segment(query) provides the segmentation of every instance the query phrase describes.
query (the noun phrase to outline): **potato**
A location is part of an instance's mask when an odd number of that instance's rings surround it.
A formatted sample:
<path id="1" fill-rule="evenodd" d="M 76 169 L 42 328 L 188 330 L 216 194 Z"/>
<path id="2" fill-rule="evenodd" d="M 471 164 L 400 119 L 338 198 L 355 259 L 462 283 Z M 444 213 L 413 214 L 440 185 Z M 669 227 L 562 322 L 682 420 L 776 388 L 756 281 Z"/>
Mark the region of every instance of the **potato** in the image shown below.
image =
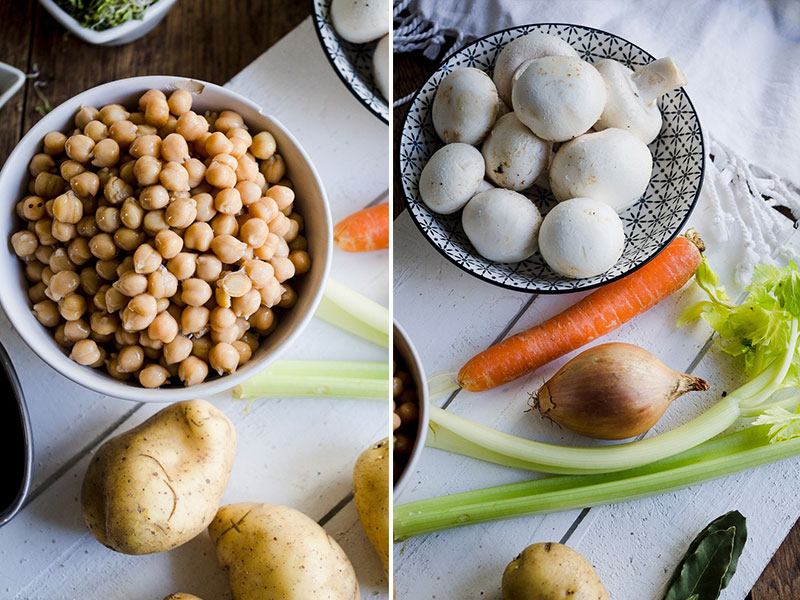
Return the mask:
<path id="1" fill-rule="evenodd" d="M 589 562 L 578 553 L 566 546 L 549 542 L 530 545 L 507 566 L 502 579 L 502 600 L 577 600 L 610 600 L 598 575 Z"/>
<path id="2" fill-rule="evenodd" d="M 236 445 L 234 427 L 224 414 L 203 399 L 171 404 L 135 428 L 105 442 L 95 454 L 84 479 L 81 498 L 84 519 L 91 533 L 102 543 L 112 549 L 127 554 L 148 554 L 172 549 L 194 538 L 212 521 L 217 510 L 232 467 Z"/>
<path id="3" fill-rule="evenodd" d="M 371 543 L 379 555 L 388 576 L 390 536 L 389 528 L 390 472 L 389 460 L 390 450 L 389 439 L 385 438 L 364 451 L 356 461 L 353 476 L 355 505 L 362 525 Z"/>
<path id="4" fill-rule="evenodd" d="M 356 600 L 360 597 L 358 583 L 351 564 L 341 547 L 316 522 L 297 510 L 280 505 L 253 503 L 239 503 L 221 507 L 208 529 L 215 545 L 219 562 L 228 573 L 234 600 L 322 600 Z"/>

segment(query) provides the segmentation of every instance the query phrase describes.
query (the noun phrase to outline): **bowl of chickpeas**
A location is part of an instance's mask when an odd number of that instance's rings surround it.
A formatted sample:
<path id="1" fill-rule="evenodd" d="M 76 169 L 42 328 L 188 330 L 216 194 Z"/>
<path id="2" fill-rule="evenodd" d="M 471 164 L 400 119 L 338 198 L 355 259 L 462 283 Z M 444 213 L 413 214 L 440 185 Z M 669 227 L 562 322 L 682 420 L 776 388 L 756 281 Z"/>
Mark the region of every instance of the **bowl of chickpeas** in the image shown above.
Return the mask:
<path id="1" fill-rule="evenodd" d="M 393 382 L 393 459 L 394 495 L 399 494 L 412 476 L 425 444 L 429 420 L 428 396 L 427 381 L 422 363 L 409 337 L 395 320 L 394 327 Z"/>
<path id="2" fill-rule="evenodd" d="M 128 400 L 166 402 L 205 396 L 234 387 L 265 367 L 300 334 L 313 315 L 322 295 L 332 251 L 331 217 L 324 189 L 314 166 L 292 134 L 254 103 L 235 93 L 213 84 L 175 77 L 153 76 L 130 78 L 101 85 L 72 98 L 50 112 L 25 135 L 0 171 L 1 225 L 10 250 L 0 259 L 0 304 L 23 339 L 48 365 L 72 380 L 98 392 Z"/>

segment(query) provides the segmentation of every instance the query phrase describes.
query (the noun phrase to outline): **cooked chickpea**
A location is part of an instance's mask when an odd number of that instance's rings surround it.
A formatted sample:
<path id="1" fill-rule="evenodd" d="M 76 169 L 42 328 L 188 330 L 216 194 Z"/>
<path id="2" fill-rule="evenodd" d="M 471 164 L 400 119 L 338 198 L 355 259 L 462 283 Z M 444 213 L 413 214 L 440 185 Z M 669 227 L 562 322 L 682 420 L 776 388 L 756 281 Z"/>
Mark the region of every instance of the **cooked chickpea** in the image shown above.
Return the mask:
<path id="1" fill-rule="evenodd" d="M 34 226 L 34 230 L 39 240 L 40 245 L 45 246 L 50 246 L 56 243 L 55 239 L 52 235 L 52 219 L 45 218 L 37 220 Z"/>
<path id="2" fill-rule="evenodd" d="M 158 158 L 148 155 L 144 155 L 137 159 L 134 164 L 133 171 L 137 182 L 141 187 L 154 185 L 159 183 L 159 178 L 162 168 L 162 163 Z"/>
<path id="3" fill-rule="evenodd" d="M 195 385 L 203 382 L 206 378 L 208 374 L 208 365 L 202 360 L 194 356 L 189 356 L 181 362 L 178 371 L 178 375 L 181 381 L 187 386 Z"/>
<path id="4" fill-rule="evenodd" d="M 161 147 L 161 154 L 163 159 L 168 162 L 172 162 L 183 163 L 189 159 L 189 149 L 186 139 L 181 135 L 177 133 L 171 133 L 163 139 Z"/>
<path id="5" fill-rule="evenodd" d="M 275 256 L 269 261 L 275 272 L 275 277 L 281 284 L 295 275 L 295 267 L 293 262 L 285 257 Z"/>
<path id="6" fill-rule="evenodd" d="M 206 138 L 204 147 L 207 155 L 210 157 L 214 157 L 220 154 L 230 154 L 233 148 L 233 144 L 229 138 L 221 131 L 216 131 Z"/>
<path id="7" fill-rule="evenodd" d="M 165 211 L 165 220 L 169 226 L 179 229 L 183 229 L 194 223 L 197 212 L 195 201 L 191 198 L 178 198 L 169 204 Z"/>
<path id="8" fill-rule="evenodd" d="M 284 177 L 286 170 L 286 166 L 282 156 L 278 154 L 274 154 L 262 162 L 260 168 L 261 173 L 265 176 L 267 182 L 271 184 L 275 184 L 281 181 Z"/>
<path id="9" fill-rule="evenodd" d="M 34 255 L 39 245 L 39 240 L 35 233 L 25 230 L 16 232 L 12 235 L 11 242 L 15 253 L 20 257 L 28 257 Z"/>
<path id="10" fill-rule="evenodd" d="M 160 90 L 154 89 L 149 89 L 140 96 L 138 100 L 138 106 L 139 110 L 143 112 L 146 108 L 150 101 L 154 99 L 167 101 L 166 95 Z"/>
<path id="11" fill-rule="evenodd" d="M 244 128 L 244 121 L 240 114 L 234 111 L 226 110 L 222 110 L 219 114 L 214 123 L 216 129 L 224 133 L 234 128 Z"/>
<path id="12" fill-rule="evenodd" d="M 118 143 L 115 140 L 108 138 L 98 141 L 94 149 L 92 164 L 98 167 L 111 167 L 117 164 L 119 160 L 120 150 Z"/>
<path id="13" fill-rule="evenodd" d="M 129 118 L 130 114 L 124 107 L 118 104 L 109 104 L 100 109 L 99 113 L 99 117 L 105 125 L 110 126 L 117 122 L 125 120 Z"/>
<path id="14" fill-rule="evenodd" d="M 238 233 L 239 227 L 237 219 L 232 215 L 222 213 L 218 213 L 211 221 L 211 226 L 215 235 L 235 235 Z"/>
<path id="15" fill-rule="evenodd" d="M 295 274 L 300 275 L 309 272 L 311 265 L 309 254 L 305 251 L 296 250 L 291 252 L 288 257 L 294 266 Z"/>
<path id="16" fill-rule="evenodd" d="M 92 120 L 84 127 L 83 132 L 85 135 L 89 137 L 96 143 L 108 137 L 108 127 L 103 122 L 96 120 Z"/>
<path id="17" fill-rule="evenodd" d="M 135 124 L 129 120 L 124 119 L 116 121 L 109 126 L 109 136 L 122 148 L 128 148 L 137 137 L 137 128 Z"/>
<path id="18" fill-rule="evenodd" d="M 172 92 L 169 97 L 168 102 L 170 112 L 174 115 L 179 116 L 187 112 L 191 109 L 193 99 L 191 93 L 186 90 L 179 89 Z"/>
<path id="19" fill-rule="evenodd" d="M 268 223 L 276 218 L 279 211 L 277 204 L 273 198 L 265 196 L 258 201 L 252 204 L 248 208 L 248 214 L 253 217 L 261 219 Z"/>
<path id="20" fill-rule="evenodd" d="M 297 295 L 295 291 L 288 283 L 283 286 L 284 290 L 281 296 L 280 302 L 277 304 L 281 308 L 287 309 L 294 306 L 297 300 Z"/>
<path id="21" fill-rule="evenodd" d="M 158 388 L 166 382 L 170 375 L 169 371 L 163 366 L 151 363 L 141 369 L 138 375 L 138 379 L 141 385 L 146 388 Z"/>
<path id="22" fill-rule="evenodd" d="M 177 293 L 178 281 L 176 277 L 161 265 L 157 270 L 149 274 L 148 281 L 147 292 L 157 298 L 170 298 Z"/>
<path id="23" fill-rule="evenodd" d="M 181 333 L 187 336 L 191 334 L 198 334 L 207 326 L 210 312 L 209 309 L 203 306 L 188 306 L 182 310 L 181 319 Z"/>
<path id="24" fill-rule="evenodd" d="M 80 283 L 80 277 L 75 271 L 64 271 L 53 274 L 46 283 L 48 288 L 46 293 L 51 300 L 58 301 L 74 292 L 78 287 Z"/>
<path id="25" fill-rule="evenodd" d="M 69 181 L 70 189 L 77 195 L 83 197 L 95 196 L 98 192 L 100 183 L 99 178 L 95 173 L 88 171 L 84 171 L 72 177 Z"/>
<path id="26" fill-rule="evenodd" d="M 234 263 L 242 258 L 247 247 L 245 243 L 240 241 L 231 235 L 218 235 L 211 241 L 211 249 L 214 253 L 223 263 L 230 264 Z"/>
<path id="27" fill-rule="evenodd" d="M 271 187 L 270 187 L 266 193 L 266 197 L 272 198 L 276 203 L 278 210 L 283 211 L 293 204 L 295 197 L 294 191 L 290 188 L 280 185 L 276 185 Z"/>
<path id="28" fill-rule="evenodd" d="M 208 358 L 211 368 L 221 375 L 225 373 L 231 373 L 235 371 L 239 363 L 239 354 L 235 347 L 229 343 L 217 343 L 210 349 Z"/>
<path id="29" fill-rule="evenodd" d="M 57 248 L 51 252 L 48 261 L 47 266 L 49 266 L 53 273 L 58 273 L 62 271 L 74 271 L 76 266 L 70 259 L 67 251 L 63 248 Z"/>
<path id="30" fill-rule="evenodd" d="M 269 223 L 269 230 L 277 236 L 282 238 L 289 230 L 291 220 L 281 212 L 278 212 L 276 216 Z"/>
<path id="31" fill-rule="evenodd" d="M 30 287 L 28 293 L 28 297 L 32 304 L 35 304 L 47 300 L 46 291 L 47 287 L 43 280 Z"/>
<path id="32" fill-rule="evenodd" d="M 69 137 L 65 142 L 65 152 L 69 158 L 81 163 L 87 163 L 91 158 L 95 143 L 93 139 L 86 135 L 82 134 L 76 134 Z"/>
<path id="33" fill-rule="evenodd" d="M 82 269 L 79 276 L 81 289 L 88 295 L 92 296 L 98 291 L 101 286 L 101 282 L 99 277 L 93 267 L 87 266 Z"/>
<path id="34" fill-rule="evenodd" d="M 269 158 L 276 152 L 276 142 L 273 136 L 269 132 L 263 131 L 253 136 L 251 147 L 250 150 L 257 159 L 264 160 Z"/>
<path id="35" fill-rule="evenodd" d="M 29 171 L 32 177 L 36 177 L 39 173 L 46 172 L 51 172 L 55 170 L 55 162 L 51 156 L 45 153 L 41 153 L 33 156 L 29 164 Z"/>
<path id="36" fill-rule="evenodd" d="M 111 235 L 104 233 L 98 233 L 89 240 L 89 247 L 92 255 L 101 260 L 109 260 L 115 257 L 118 250 Z"/>
<path id="37" fill-rule="evenodd" d="M 98 260 L 95 264 L 95 270 L 99 276 L 107 281 L 114 281 L 118 277 L 116 270 L 120 263 L 120 261 L 113 259 L 107 260 Z"/>
<path id="38" fill-rule="evenodd" d="M 190 110 L 181 114 L 178 118 L 176 126 L 176 132 L 183 136 L 189 142 L 197 140 L 207 132 L 209 128 L 209 124 L 203 117 Z"/>
<path id="39" fill-rule="evenodd" d="M 137 345 L 129 345 L 120 349 L 117 359 L 117 369 L 123 373 L 133 373 L 141 369 L 144 362 L 145 357 L 143 348 Z"/>
<path id="40" fill-rule="evenodd" d="M 169 228 L 169 224 L 166 222 L 164 210 L 153 210 L 147 212 L 144 217 L 142 226 L 144 230 L 148 235 L 155 236 L 158 232 Z"/>
<path id="41" fill-rule="evenodd" d="M 260 288 L 258 288 L 261 295 L 263 305 L 271 308 L 279 303 L 283 292 L 283 288 L 276 278 L 272 277 L 265 285 Z"/>
<path id="42" fill-rule="evenodd" d="M 116 312 L 125 307 L 129 299 L 129 298 L 113 286 L 106 289 L 104 301 L 104 309 L 108 312 Z"/>
<path id="43" fill-rule="evenodd" d="M 108 233 L 114 233 L 121 226 L 120 211 L 118 208 L 111 206 L 105 206 L 97 209 L 95 216 L 98 228 L 103 232 Z"/>
<path id="44" fill-rule="evenodd" d="M 28 196 L 23 200 L 22 213 L 22 217 L 29 221 L 36 221 L 44 216 L 45 212 L 45 203 L 43 198 L 36 196 Z"/>
<path id="45" fill-rule="evenodd" d="M 249 277 L 242 271 L 237 271 L 235 272 L 229 272 L 218 281 L 218 286 L 225 291 L 228 296 L 232 298 L 236 298 L 245 295 L 252 287 L 252 283 Z"/>
<path id="46" fill-rule="evenodd" d="M 155 298 L 148 294 L 140 294 L 130 300 L 121 313 L 121 319 L 123 328 L 127 331 L 141 331 L 147 328 L 157 316 L 157 302 Z"/>
<path id="47" fill-rule="evenodd" d="M 85 297 L 79 294 L 73 293 L 61 299 L 58 303 L 60 315 L 67 321 L 74 321 L 81 318 L 87 309 L 87 305 Z"/>
<path id="48" fill-rule="evenodd" d="M 202 192 L 191 197 L 195 200 L 197 212 L 196 220 L 202 222 L 208 222 L 215 216 L 216 212 L 214 205 L 214 198 L 208 193 Z"/>
<path id="49" fill-rule="evenodd" d="M 113 287 L 126 296 L 131 298 L 137 296 L 146 292 L 148 285 L 148 278 L 144 275 L 133 271 L 129 271 L 120 276 L 119 280 L 114 283 Z"/>
<path id="50" fill-rule="evenodd" d="M 26 278 L 29 282 L 33 283 L 37 283 L 42 281 L 42 272 L 45 266 L 44 264 L 34 260 L 35 261 L 28 262 L 25 267 L 25 272 Z M 38 237 L 37 239 L 37 245 L 38 243 Z"/>
<path id="51" fill-rule="evenodd" d="M 91 330 L 87 322 L 84 319 L 80 318 L 79 319 L 68 321 L 64 324 L 64 335 L 67 341 L 74 343 L 78 341 L 86 339 L 89 337 Z"/>
<path id="52" fill-rule="evenodd" d="M 239 297 L 233 297 L 231 304 L 233 310 L 237 317 L 248 318 L 260 308 L 261 304 L 261 296 L 259 290 L 252 288 Z"/>
<path id="53" fill-rule="evenodd" d="M 258 166 L 255 160 L 246 155 L 244 155 L 238 158 L 237 168 L 235 169 L 235 173 L 239 182 L 254 182 L 259 172 Z M 237 141 L 240 141 L 237 137 Z"/>
<path id="54" fill-rule="evenodd" d="M 62 132 L 56 131 L 52 131 L 45 135 L 43 142 L 43 146 L 44 152 L 52 156 L 56 156 L 64 153 L 65 144 L 67 137 Z"/>
<path id="55" fill-rule="evenodd" d="M 154 134 L 150 134 L 146 135 L 141 135 L 132 142 L 128 150 L 131 156 L 137 159 L 147 155 L 158 158 L 160 156 L 162 141 L 158 135 Z"/>
<path id="56" fill-rule="evenodd" d="M 76 227 L 76 230 L 79 235 L 85 238 L 90 238 L 99 233 L 100 231 L 93 215 L 89 216 L 86 216 L 79 221 Z"/>
<path id="57" fill-rule="evenodd" d="M 270 263 L 256 259 L 250 259 L 245 262 L 244 265 L 245 272 L 251 280 L 253 284 L 253 287 L 258 288 L 264 287 L 274 276 L 274 269 Z"/>
<path id="58" fill-rule="evenodd" d="M 271 308 L 265 306 L 261 306 L 247 319 L 252 327 L 262 333 L 265 333 L 271 330 L 275 322 L 274 313 Z"/>
<path id="59" fill-rule="evenodd" d="M 162 257 L 150 244 L 143 244 L 136 249 L 133 256 L 134 264 L 134 268 L 137 273 L 149 274 L 156 270 L 161 265 Z"/>
<path id="60" fill-rule="evenodd" d="M 103 186 L 103 193 L 107 201 L 113 205 L 122 204 L 127 198 L 132 196 L 134 192 L 133 187 L 117 176 L 112 175 L 108 178 Z"/>
<path id="61" fill-rule="evenodd" d="M 177 279 L 182 281 L 191 277 L 195 273 L 196 267 L 196 254 L 185 252 L 181 252 L 167 261 L 167 268 Z"/>
<path id="62" fill-rule="evenodd" d="M 66 182 L 61 176 L 46 172 L 41 172 L 34 178 L 34 195 L 49 199 L 53 198 L 63 193 L 66 187 Z"/>
<path id="63" fill-rule="evenodd" d="M 222 270 L 222 263 L 216 256 L 209 254 L 199 255 L 197 259 L 196 276 L 211 284 L 218 280 Z"/>
<path id="64" fill-rule="evenodd" d="M 239 233 L 239 238 L 249 246 L 255 248 L 260 247 L 265 243 L 270 232 L 269 228 L 266 222 L 258 218 L 250 218 L 241 226 Z"/>
<path id="65" fill-rule="evenodd" d="M 61 242 L 66 243 L 75 238 L 77 236 L 75 225 L 68 223 L 64 223 L 57 220 L 53 220 L 51 228 L 51 235 L 57 240 Z"/>
<path id="66" fill-rule="evenodd" d="M 165 310 L 160 312 L 149 326 L 147 330 L 148 335 L 151 339 L 159 341 L 165 344 L 172 342 L 178 334 L 179 325 L 175 318 Z"/>
<path id="67" fill-rule="evenodd" d="M 206 169 L 205 178 L 208 183 L 219 188 L 232 188 L 237 182 L 236 175 L 234 169 L 227 165 L 215 161 Z"/>
<path id="68" fill-rule="evenodd" d="M 170 116 L 168 103 L 165 98 L 157 97 L 152 97 L 147 103 L 144 109 L 145 117 L 145 121 L 149 124 L 155 127 L 163 127 L 167 122 Z"/>
<path id="69" fill-rule="evenodd" d="M 91 314 L 90 317 L 90 324 L 92 331 L 100 335 L 113 335 L 114 331 L 118 328 L 120 323 L 117 315 L 106 312 L 102 312 L 98 311 Z"/>
<path id="70" fill-rule="evenodd" d="M 182 281 L 182 286 L 181 300 L 190 307 L 198 307 L 203 305 L 210 300 L 212 293 L 212 287 L 205 281 L 198 278 L 189 278 Z"/>
<path id="71" fill-rule="evenodd" d="M 146 234 L 141 231 L 132 229 L 125 227 L 120 227 L 113 235 L 114 242 L 119 248 L 127 252 L 134 252 L 146 239 Z"/>
<path id="72" fill-rule="evenodd" d="M 153 185 L 142 190 L 139 199 L 139 203 L 142 209 L 147 210 L 157 210 L 166 207 L 169 203 L 169 194 L 165 187 L 158 185 Z"/>
<path id="73" fill-rule="evenodd" d="M 88 339 L 84 339 L 75 343 L 71 350 L 70 357 L 73 361 L 85 366 L 90 366 L 96 364 L 100 359 L 102 355 L 100 349 L 95 341 Z"/>
<path id="74" fill-rule="evenodd" d="M 170 365 L 178 363 L 186 359 L 191 354 L 192 348 L 192 341 L 188 338 L 182 335 L 176 335 L 173 340 L 165 345 L 163 351 L 163 355 L 166 363 Z"/>
<path id="75" fill-rule="evenodd" d="M 159 181 L 163 187 L 170 191 L 187 191 L 190 189 L 189 184 L 189 175 L 185 168 L 178 162 L 168 162 L 161 171 L 159 175 Z"/>

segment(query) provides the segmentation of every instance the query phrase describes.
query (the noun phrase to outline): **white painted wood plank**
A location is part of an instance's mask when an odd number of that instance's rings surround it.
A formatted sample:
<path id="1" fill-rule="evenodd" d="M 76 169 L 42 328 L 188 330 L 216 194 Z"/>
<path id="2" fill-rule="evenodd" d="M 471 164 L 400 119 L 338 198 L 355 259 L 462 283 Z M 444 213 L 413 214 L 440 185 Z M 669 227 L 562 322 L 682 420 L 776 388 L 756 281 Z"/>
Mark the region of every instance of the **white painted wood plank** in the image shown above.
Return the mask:
<path id="1" fill-rule="evenodd" d="M 81 520 L 78 497 L 88 459 L 86 455 L 60 477 L 2 530 L 0 537 L 0 596 L 30 599 L 71 597 L 102 598 L 158 598 L 180 589 L 208 598 L 230 597 L 206 534 L 169 553 L 142 557 L 122 556 L 101 546 L 87 532 Z M 317 400 L 257 400 L 249 412 L 243 413 L 244 405 L 222 394 L 212 399 L 236 424 L 240 448 L 223 502 L 260 501 L 290 504 L 318 520 L 351 491 L 352 465 L 362 450 L 388 432 L 388 406 L 379 403 Z M 236 77 L 230 86 L 259 103 L 291 129 L 312 156 L 328 190 L 335 220 L 363 207 L 388 187 L 388 129 L 359 105 L 331 71 L 307 20 Z M 34 356 L 8 328 L 1 337 L 11 352 L 27 390 L 31 382 L 30 405 L 39 458 L 37 482 L 53 474 L 91 440 L 136 405 L 98 395 L 73 385 L 52 371 Z M 388 360 L 387 352 L 318 320 L 313 320 L 295 345 L 284 353 L 283 358 L 313 360 Z M 354 256 L 334 250 L 331 276 L 386 306 L 389 299 L 388 251 Z M 359 536 L 347 508 L 328 524 L 341 533 L 349 555 L 359 562 L 357 570 L 362 586 L 376 598 L 387 597 L 380 584 L 384 575 L 377 559 L 370 559 L 371 547 L 364 536 Z M 126 430 L 162 407 L 147 404 L 117 429 Z"/>

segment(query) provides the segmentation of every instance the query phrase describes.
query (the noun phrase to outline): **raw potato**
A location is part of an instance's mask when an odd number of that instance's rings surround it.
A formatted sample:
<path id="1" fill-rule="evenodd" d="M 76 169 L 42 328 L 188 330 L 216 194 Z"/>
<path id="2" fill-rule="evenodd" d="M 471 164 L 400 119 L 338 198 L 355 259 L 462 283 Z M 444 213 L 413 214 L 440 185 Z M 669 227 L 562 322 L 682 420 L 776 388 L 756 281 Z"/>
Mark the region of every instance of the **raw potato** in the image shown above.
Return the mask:
<path id="1" fill-rule="evenodd" d="M 485 163 L 486 174 L 497 186 L 516 191 L 521 191 L 531 187 L 546 168 L 550 158 L 552 143 L 542 140 L 521 123 L 514 113 L 508 113 L 497 120 L 490 134 L 484 142 L 481 150 Z"/>
<path id="2" fill-rule="evenodd" d="M 298 511 L 284 506 L 255 503 L 238 503 L 221 507 L 208 528 L 220 563 L 227 572 L 234 600 L 359 600 L 359 587 L 351 564 L 341 547 L 317 523 Z"/>
<path id="3" fill-rule="evenodd" d="M 155 414 L 139 426 L 104 443 L 96 453 L 87 471 L 82 487 L 81 500 L 84 519 L 90 531 L 101 543 L 119 552 L 138 555 L 165 551 L 181 545 L 198 535 L 212 520 L 217 510 L 233 464 L 236 443 L 234 427 L 224 414 L 205 400 L 193 400 L 173 404 Z"/>
<path id="4" fill-rule="evenodd" d="M 390 478 L 389 456 L 390 452 L 389 439 L 385 438 L 364 451 L 359 457 L 355 465 L 353 476 L 355 505 L 363 528 L 368 538 L 379 555 L 385 571 L 388 577 L 390 536 L 389 525 Z"/>
<path id="5" fill-rule="evenodd" d="M 484 159 L 479 150 L 468 144 L 455 143 L 444 146 L 435 152 L 423 168 L 419 181 L 419 192 L 422 199 L 429 208 L 437 213 L 450 214 L 460 210 L 476 194 L 484 180 L 485 168 Z"/>
<path id="6" fill-rule="evenodd" d="M 331 4 L 331 18 L 336 32 L 347 41 L 354 43 L 364 43 L 372 41 L 385 35 L 390 31 L 392 24 L 392 8 L 389 0 L 333 0 Z"/>
<path id="7" fill-rule="evenodd" d="M 496 89 L 490 77 L 478 68 L 464 67 L 453 70 L 441 81 L 435 95 L 432 107 L 432 121 L 437 134 L 446 143 L 462 142 L 467 144 L 476 145 L 484 139 L 491 129 L 498 115 L 500 103 Z"/>
<path id="8" fill-rule="evenodd" d="M 610 600 L 600 578 L 592 566 L 583 556 L 566 546 L 549 542 L 530 545 L 506 567 L 502 580 L 502 596 L 504 600 Z"/>

